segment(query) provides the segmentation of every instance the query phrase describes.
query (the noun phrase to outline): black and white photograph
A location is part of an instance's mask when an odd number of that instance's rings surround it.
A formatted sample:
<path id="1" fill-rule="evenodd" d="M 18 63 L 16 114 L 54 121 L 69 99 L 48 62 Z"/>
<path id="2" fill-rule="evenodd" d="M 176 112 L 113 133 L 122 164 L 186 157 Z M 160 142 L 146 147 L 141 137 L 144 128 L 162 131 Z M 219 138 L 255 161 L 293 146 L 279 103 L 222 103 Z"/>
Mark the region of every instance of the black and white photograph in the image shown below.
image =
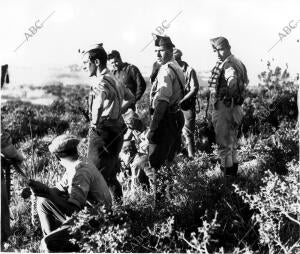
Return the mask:
<path id="1" fill-rule="evenodd" d="M 14 253 L 154 253 L 247 254 L 300 254 L 300 184 L 299 157 L 300 11 L 300 2 L 296 0 L 126 0 L 0 0 L 1 126 L 1 252 Z"/>

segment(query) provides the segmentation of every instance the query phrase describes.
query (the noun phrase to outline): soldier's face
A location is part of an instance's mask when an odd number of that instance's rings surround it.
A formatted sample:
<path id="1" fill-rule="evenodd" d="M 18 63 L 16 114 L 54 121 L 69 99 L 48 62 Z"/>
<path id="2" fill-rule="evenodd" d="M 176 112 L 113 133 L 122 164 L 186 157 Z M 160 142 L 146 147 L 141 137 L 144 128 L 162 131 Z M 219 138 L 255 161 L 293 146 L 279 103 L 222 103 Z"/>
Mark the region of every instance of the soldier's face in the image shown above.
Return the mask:
<path id="1" fill-rule="evenodd" d="M 88 72 L 90 77 L 95 76 L 97 72 L 97 66 L 95 62 L 93 62 L 89 59 L 89 55 L 87 53 L 83 58 L 83 65 L 82 69 L 86 72 Z"/>
<path id="2" fill-rule="evenodd" d="M 168 62 L 172 59 L 173 55 L 173 49 L 171 49 L 161 46 L 157 46 L 155 49 L 156 56 L 157 58 L 157 62 L 162 65 Z"/>
<path id="3" fill-rule="evenodd" d="M 220 49 L 216 49 L 213 51 L 217 53 L 217 56 L 220 61 L 224 61 L 230 54 L 230 49 L 226 48 L 218 48 Z"/>
<path id="4" fill-rule="evenodd" d="M 113 58 L 109 60 L 109 64 L 112 68 L 113 70 L 117 70 L 121 67 L 122 63 L 122 60 L 120 58 L 116 57 L 114 58 Z"/>

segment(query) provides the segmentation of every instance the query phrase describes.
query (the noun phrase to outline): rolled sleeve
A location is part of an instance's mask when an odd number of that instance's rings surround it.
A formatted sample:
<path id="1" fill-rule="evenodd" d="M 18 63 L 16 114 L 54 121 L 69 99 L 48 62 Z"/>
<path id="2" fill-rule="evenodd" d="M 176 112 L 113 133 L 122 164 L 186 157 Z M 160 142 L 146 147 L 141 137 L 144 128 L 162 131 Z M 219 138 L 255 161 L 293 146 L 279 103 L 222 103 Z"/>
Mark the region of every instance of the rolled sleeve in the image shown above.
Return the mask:
<path id="1" fill-rule="evenodd" d="M 91 180 L 91 178 L 87 175 L 80 173 L 82 174 L 76 174 L 73 179 L 72 182 L 70 194 L 68 201 L 74 204 L 80 208 L 81 208 L 85 205 L 90 188 Z"/>

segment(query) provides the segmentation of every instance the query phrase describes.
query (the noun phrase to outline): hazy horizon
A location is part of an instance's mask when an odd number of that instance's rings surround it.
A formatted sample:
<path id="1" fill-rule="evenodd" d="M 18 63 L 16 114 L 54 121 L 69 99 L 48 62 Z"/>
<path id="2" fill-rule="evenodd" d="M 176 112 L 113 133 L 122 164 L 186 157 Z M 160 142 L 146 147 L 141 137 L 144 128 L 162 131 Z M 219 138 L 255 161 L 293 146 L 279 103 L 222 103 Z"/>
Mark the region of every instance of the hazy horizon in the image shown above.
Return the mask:
<path id="1" fill-rule="evenodd" d="M 287 62 L 292 76 L 299 72 L 298 61 L 300 49 L 300 27 L 299 2 L 294 0 L 284 1 L 266 1 L 250 0 L 240 1 L 236 0 L 224 1 L 217 0 L 189 1 L 178 0 L 174 1 L 143 1 L 131 0 L 124 2 L 116 0 L 108 2 L 94 0 L 86 1 L 79 0 L 43 1 L 32 0 L 22 1 L 0 1 L 2 13 L 0 17 L 1 31 L 6 36 L 1 40 L 0 55 L 1 64 L 9 63 L 12 69 L 18 69 L 27 68 L 34 71 L 15 76 L 16 80 L 42 80 L 47 78 L 53 68 L 60 69 L 71 64 L 81 64 L 77 49 L 96 42 L 103 42 L 104 48 L 108 51 L 115 49 L 119 50 L 124 61 L 137 65 L 144 75 L 150 74 L 152 64 L 155 60 L 151 33 L 161 31 L 161 27 L 165 26 L 163 34 L 169 35 L 176 46 L 183 51 L 183 59 L 199 72 L 209 71 L 215 64 L 216 58 L 209 43 L 209 39 L 221 35 L 227 37 L 232 47 L 232 53 L 244 62 L 248 70 L 250 82 L 255 85 L 257 81 L 257 75 L 262 71 L 266 70 L 266 61 L 271 61 L 274 67 L 278 65 L 284 69 Z M 279 40 L 285 26 L 290 26 L 289 31 Z M 37 26 L 37 30 L 30 37 L 30 26 Z"/>

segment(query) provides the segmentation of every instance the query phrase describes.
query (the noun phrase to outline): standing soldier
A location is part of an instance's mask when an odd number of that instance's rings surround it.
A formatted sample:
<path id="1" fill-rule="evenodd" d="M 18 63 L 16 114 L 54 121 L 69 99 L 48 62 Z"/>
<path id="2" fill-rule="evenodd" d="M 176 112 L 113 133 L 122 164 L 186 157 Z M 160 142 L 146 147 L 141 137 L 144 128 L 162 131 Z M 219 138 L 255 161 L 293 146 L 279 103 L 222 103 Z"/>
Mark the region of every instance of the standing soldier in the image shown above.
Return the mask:
<path id="1" fill-rule="evenodd" d="M 10 232 L 10 213 L 9 209 L 10 191 L 10 182 L 11 178 L 10 167 L 12 164 L 16 170 L 22 177 L 26 177 L 25 173 L 21 169 L 22 163 L 25 158 L 21 152 L 16 149 L 12 143 L 12 140 L 10 136 L 7 132 L 2 132 L 1 135 L 1 244 L 9 238 Z"/>
<path id="2" fill-rule="evenodd" d="M 135 66 L 125 62 L 123 62 L 119 52 L 116 50 L 112 50 L 108 55 L 108 59 L 113 68 L 113 73 L 116 78 L 124 85 L 130 90 L 135 97 L 135 102 L 131 107 L 135 112 L 135 104 L 142 96 L 146 88 L 146 83 L 138 68 Z"/>
<path id="3" fill-rule="evenodd" d="M 199 89 L 199 85 L 196 73 L 194 69 L 181 59 L 183 53 L 178 49 L 174 49 L 174 57 L 180 66 L 185 76 L 185 96 L 180 102 L 181 107 L 184 115 L 185 121 L 184 127 L 183 129 L 183 133 L 187 147 L 189 158 L 193 158 L 195 152 L 194 133 L 195 129 L 196 107 L 196 97 Z"/>
<path id="4" fill-rule="evenodd" d="M 182 111 L 180 109 L 179 104 L 184 95 L 184 87 L 181 85 L 184 84 L 184 75 L 180 67 L 173 57 L 173 51 L 174 45 L 169 37 L 155 35 L 155 50 L 157 58 L 157 62 L 161 65 L 156 78 L 151 88 L 150 97 L 150 110 L 151 118 L 150 129 L 147 137 L 149 141 L 149 161 L 152 175 L 148 174 L 151 182 L 155 181 L 155 170 L 158 170 L 166 160 L 172 161 L 175 154 L 173 152 L 178 142 L 181 138 L 181 134 L 184 123 L 184 119 Z"/>
<path id="5" fill-rule="evenodd" d="M 122 188 L 116 177 L 119 166 L 119 154 L 121 150 L 123 142 L 123 136 L 126 129 L 122 115 L 134 102 L 134 97 L 130 90 L 118 83 L 107 68 L 107 54 L 101 44 L 98 44 L 83 52 L 84 56 L 84 70 L 89 71 L 90 77 L 94 78 L 90 93 L 89 100 L 90 105 L 89 109 L 91 122 L 89 133 L 88 150 L 88 159 L 93 162 L 103 175 L 115 197 L 119 199 L 122 195 Z M 124 99 L 126 102 L 122 103 Z"/>
<path id="6" fill-rule="evenodd" d="M 248 83 L 247 71 L 244 65 L 241 61 L 231 54 L 231 48 L 227 39 L 223 37 L 218 37 L 210 40 L 214 50 L 217 54 L 219 60 L 213 70 L 209 83 L 215 87 L 215 91 L 214 109 L 212 119 L 216 136 L 216 141 L 219 146 L 219 154 L 221 161 L 221 169 L 226 176 L 236 176 L 238 170 L 237 147 L 238 137 L 237 139 L 238 129 L 242 120 L 244 113 L 241 106 L 243 102 L 244 98 L 245 87 Z"/>
<path id="7" fill-rule="evenodd" d="M 26 177 L 25 173 L 21 170 L 22 166 L 25 156 L 13 146 L 11 137 L 8 132 L 1 131 L 1 245 L 7 240 L 10 234 L 10 216 L 9 203 L 10 199 L 11 177 L 11 165 L 13 165 L 15 170 L 23 177 Z M 8 66 L 7 64 L 1 66 L 1 90 L 4 84 L 9 83 Z"/>

